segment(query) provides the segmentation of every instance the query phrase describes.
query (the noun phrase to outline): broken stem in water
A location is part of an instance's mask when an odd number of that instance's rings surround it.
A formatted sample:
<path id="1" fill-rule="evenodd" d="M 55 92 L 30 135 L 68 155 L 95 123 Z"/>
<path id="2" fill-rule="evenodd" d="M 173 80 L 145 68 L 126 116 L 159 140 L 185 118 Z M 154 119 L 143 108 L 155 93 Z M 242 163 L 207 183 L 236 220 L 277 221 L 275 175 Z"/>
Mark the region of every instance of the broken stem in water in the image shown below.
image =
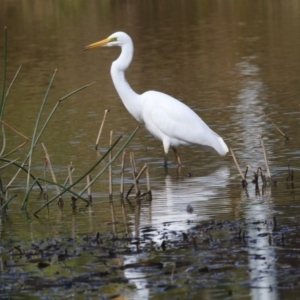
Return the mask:
<path id="1" fill-rule="evenodd" d="M 138 181 L 136 176 L 135 167 L 134 156 L 132 152 L 130 154 L 130 160 L 132 168 L 133 181 L 134 181 L 133 185 L 134 185 L 136 193 L 136 197 L 139 197 L 140 193 L 139 187 L 138 185 Z"/>
<path id="2" fill-rule="evenodd" d="M 231 147 L 230 150 L 230 151 L 232 155 L 234 161 L 239 172 L 241 177 L 242 177 L 242 182 L 243 186 L 244 184 L 247 185 L 247 182 L 244 175 L 243 174 L 240 168 L 236 158 L 232 149 Z"/>
<path id="3" fill-rule="evenodd" d="M 141 176 L 144 172 L 146 169 L 147 171 L 147 165 L 145 164 L 141 171 L 140 171 L 138 175 L 135 176 L 136 180 L 137 184 L 138 182 L 138 181 Z M 135 186 L 135 184 L 134 182 L 128 191 L 127 194 L 125 198 L 128 199 L 129 196 L 132 190 Z M 137 174 L 134 172 L 133 170 L 133 174 Z M 132 169 L 134 168 L 133 166 Z"/>
<path id="4" fill-rule="evenodd" d="M 268 177 L 271 183 L 271 175 L 268 162 L 267 157 L 266 151 L 265 148 L 263 139 L 263 135 L 261 135 L 260 138 L 263 151 L 265 163 Z"/>
<path id="5" fill-rule="evenodd" d="M 289 137 L 285 135 L 281 129 L 274 123 L 270 117 L 265 114 L 264 113 L 265 116 L 273 125 L 281 134 L 282 135 L 284 136 L 286 140 L 289 140 Z"/>
<path id="6" fill-rule="evenodd" d="M 42 146 L 45 153 L 46 158 L 47 162 L 52 178 L 53 182 L 57 183 L 56 177 L 53 170 L 50 158 L 48 152 L 47 148 L 45 147 L 44 143 L 41 143 Z M 56 184 L 55 187 L 58 195 L 60 195 L 61 192 L 58 186 Z M 63 204 L 63 201 L 61 196 L 59 196 L 58 204 Z"/>

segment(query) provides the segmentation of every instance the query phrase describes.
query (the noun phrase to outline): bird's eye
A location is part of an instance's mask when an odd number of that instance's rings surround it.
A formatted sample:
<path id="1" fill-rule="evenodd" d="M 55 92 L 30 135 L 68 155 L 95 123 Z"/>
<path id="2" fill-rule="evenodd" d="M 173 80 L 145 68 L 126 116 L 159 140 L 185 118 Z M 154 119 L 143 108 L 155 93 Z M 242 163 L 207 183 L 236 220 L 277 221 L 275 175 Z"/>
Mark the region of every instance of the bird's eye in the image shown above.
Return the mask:
<path id="1" fill-rule="evenodd" d="M 113 42 L 118 40 L 116 39 L 118 38 L 114 37 L 113 38 L 112 37 L 110 41 Z"/>

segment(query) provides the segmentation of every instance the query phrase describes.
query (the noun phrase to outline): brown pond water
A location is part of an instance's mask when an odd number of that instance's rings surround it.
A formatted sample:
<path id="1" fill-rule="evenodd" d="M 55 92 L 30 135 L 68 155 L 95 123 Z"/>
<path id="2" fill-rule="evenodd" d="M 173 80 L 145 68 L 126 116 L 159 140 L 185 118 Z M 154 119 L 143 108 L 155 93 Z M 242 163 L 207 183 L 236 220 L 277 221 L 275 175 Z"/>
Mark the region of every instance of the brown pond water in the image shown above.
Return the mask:
<path id="1" fill-rule="evenodd" d="M 168 173 L 164 170 L 162 145 L 142 127 L 128 146 L 125 177 L 126 191 L 131 186 L 132 177 L 128 153 L 133 150 L 138 170 L 148 163 L 153 196 L 153 202 L 142 200 L 139 212 L 133 198 L 123 206 L 119 196 L 121 158 L 113 164 L 113 203 L 108 198 L 108 171 L 93 186 L 93 204 L 90 208 L 79 202 L 74 210 L 67 195 L 63 211 L 53 204 L 36 218 L 31 214 L 46 201 L 38 197 L 38 189 L 31 194 L 26 213 L 20 209 L 26 181 L 24 174 L 20 175 L 10 190 L 10 195 L 17 194 L 5 214 L 0 215 L 0 293 L 2 299 L 47 299 L 71 297 L 78 299 L 232 299 L 296 299 L 299 294 L 300 259 L 299 220 L 300 198 L 299 192 L 300 148 L 300 8 L 299 1 L 216 1 L 212 0 L 126 1 L 33 1 L 5 1 L 0 1 L 0 26 L 8 26 L 8 59 L 7 82 L 11 81 L 20 64 L 22 69 L 8 97 L 3 119 L 25 135 L 31 137 L 40 106 L 54 71 L 58 69 L 43 115 L 43 122 L 60 98 L 79 87 L 95 81 L 93 85 L 62 102 L 40 140 L 47 146 L 58 181 L 63 183 L 67 175 L 67 166 L 72 162 L 75 167 L 74 179 L 94 164 L 99 157 L 94 148 L 104 109 L 110 109 L 100 142 L 102 152 L 108 148 L 110 130 L 116 139 L 121 133 L 127 138 L 138 125 L 128 113 L 119 99 L 111 81 L 109 69 L 120 50 L 116 48 L 104 48 L 97 51 L 79 52 L 82 47 L 120 30 L 130 33 L 135 45 L 134 61 L 126 74 L 130 85 L 139 93 L 149 90 L 159 90 L 178 98 L 191 107 L 232 147 L 244 172 L 247 164 L 255 169 L 265 166 L 260 137 L 262 133 L 272 174 L 278 186 L 256 190 L 250 179 L 247 189 L 241 187 L 241 179 L 231 156 L 220 157 L 196 147 L 180 149 L 183 165 L 179 173 L 171 152 Z M 43 177 L 44 154 L 39 144 L 34 154 L 33 174 Z M 23 142 L 19 136 L 7 131 L 7 151 Z M 7 168 L 0 173 L 5 186 L 15 173 L 15 168 Z M 9 158 L 22 161 L 28 153 L 28 145 Z M 284 139 L 264 115 L 268 114 L 290 139 Z M 286 183 L 289 161 L 294 173 L 294 184 Z M 75 186 L 78 192 L 85 186 L 83 182 Z M 56 190 L 49 185 L 51 197 Z M 0 39 L 0 50 L 4 40 Z M 135 243 L 140 236 L 140 244 Z"/>

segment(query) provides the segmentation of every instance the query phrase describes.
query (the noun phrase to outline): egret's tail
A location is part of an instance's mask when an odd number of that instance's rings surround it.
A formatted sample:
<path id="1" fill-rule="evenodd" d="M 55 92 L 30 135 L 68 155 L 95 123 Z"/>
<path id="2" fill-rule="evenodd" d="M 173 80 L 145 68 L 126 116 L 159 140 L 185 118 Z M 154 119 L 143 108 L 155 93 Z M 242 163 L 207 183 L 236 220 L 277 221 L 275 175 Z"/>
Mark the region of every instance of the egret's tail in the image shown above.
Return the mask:
<path id="1" fill-rule="evenodd" d="M 222 138 L 217 134 L 213 131 L 212 132 L 212 136 L 211 134 L 210 138 L 205 145 L 202 145 L 202 147 L 206 150 L 210 151 L 213 150 L 222 156 L 225 156 L 229 150 L 226 144 Z"/>
<path id="2" fill-rule="evenodd" d="M 221 156 L 225 156 L 229 150 L 226 144 L 223 139 L 223 137 L 222 139 L 219 135 L 218 137 L 218 140 L 219 144 L 216 150 Z"/>

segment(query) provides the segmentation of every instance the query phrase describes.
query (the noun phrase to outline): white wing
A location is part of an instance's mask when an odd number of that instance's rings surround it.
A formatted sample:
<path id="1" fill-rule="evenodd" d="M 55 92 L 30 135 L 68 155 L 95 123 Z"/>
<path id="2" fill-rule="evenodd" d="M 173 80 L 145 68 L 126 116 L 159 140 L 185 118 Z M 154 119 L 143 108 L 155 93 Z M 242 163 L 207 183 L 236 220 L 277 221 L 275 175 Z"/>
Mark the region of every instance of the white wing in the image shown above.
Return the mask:
<path id="1" fill-rule="evenodd" d="M 161 140 L 169 139 L 169 145 L 176 147 L 180 145 L 198 144 L 207 147 L 212 148 L 221 155 L 225 155 L 228 151 L 228 149 L 222 138 L 209 128 L 207 125 L 196 113 L 183 103 L 174 98 L 163 93 L 152 91 L 150 91 L 143 94 L 143 119 L 148 130 L 157 138 Z"/>

